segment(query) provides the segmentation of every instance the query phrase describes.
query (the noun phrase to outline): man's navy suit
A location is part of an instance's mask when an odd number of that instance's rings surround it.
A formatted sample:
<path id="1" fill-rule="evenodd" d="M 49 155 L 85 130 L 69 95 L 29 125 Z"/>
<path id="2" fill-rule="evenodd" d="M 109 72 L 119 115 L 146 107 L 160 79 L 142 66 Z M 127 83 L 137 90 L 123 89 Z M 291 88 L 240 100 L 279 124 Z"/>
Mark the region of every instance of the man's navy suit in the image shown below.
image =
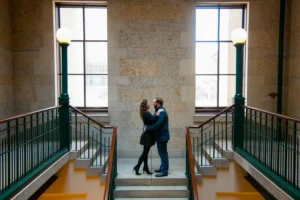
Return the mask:
<path id="1" fill-rule="evenodd" d="M 155 133 L 155 138 L 157 145 L 158 153 L 161 159 L 161 161 L 160 170 L 162 174 L 167 175 L 168 173 L 169 166 L 169 162 L 167 148 L 167 144 L 170 138 L 169 127 L 168 115 L 166 109 L 161 106 L 156 109 L 156 111 L 154 115 L 156 115 L 156 112 L 160 109 L 164 109 L 164 112 L 161 112 L 157 120 L 154 124 L 150 126 L 146 126 L 146 130 L 149 131 L 154 131 Z"/>

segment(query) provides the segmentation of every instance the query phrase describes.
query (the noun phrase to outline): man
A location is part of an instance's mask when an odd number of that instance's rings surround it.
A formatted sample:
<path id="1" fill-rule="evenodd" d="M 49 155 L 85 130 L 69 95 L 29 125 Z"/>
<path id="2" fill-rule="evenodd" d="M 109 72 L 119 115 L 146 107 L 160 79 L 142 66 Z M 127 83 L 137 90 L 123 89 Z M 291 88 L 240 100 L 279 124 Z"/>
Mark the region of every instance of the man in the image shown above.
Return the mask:
<path id="1" fill-rule="evenodd" d="M 161 160 L 161 164 L 159 169 L 158 169 L 154 171 L 160 174 L 156 174 L 156 177 L 159 177 L 168 176 L 169 162 L 167 148 L 167 144 L 170 138 L 169 129 L 168 115 L 165 108 L 163 106 L 163 99 L 159 97 L 155 99 L 153 99 L 153 105 L 155 109 L 155 111 L 154 115 L 156 115 L 156 112 L 160 109 L 164 109 L 164 112 L 161 112 L 157 120 L 153 125 L 149 126 L 145 126 L 144 130 L 147 131 L 155 131 L 155 138 L 157 145 L 158 154 L 159 154 Z"/>

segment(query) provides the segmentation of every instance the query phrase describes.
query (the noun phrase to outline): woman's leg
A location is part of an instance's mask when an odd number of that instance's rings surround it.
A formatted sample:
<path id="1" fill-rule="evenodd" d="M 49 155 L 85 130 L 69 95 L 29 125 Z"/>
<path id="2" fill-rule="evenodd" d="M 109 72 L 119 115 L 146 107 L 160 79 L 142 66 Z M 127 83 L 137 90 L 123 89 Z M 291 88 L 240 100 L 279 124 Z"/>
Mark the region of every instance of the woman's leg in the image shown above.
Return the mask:
<path id="1" fill-rule="evenodd" d="M 145 155 L 144 159 L 144 163 L 143 172 L 144 170 L 147 174 L 151 175 L 153 173 L 151 172 L 150 171 L 148 165 L 148 156 L 151 146 L 147 147 L 144 147 L 144 151 Z"/>
<path id="2" fill-rule="evenodd" d="M 136 166 L 135 165 L 134 170 L 138 176 L 139 174 L 140 176 L 139 169 L 141 165 L 143 161 L 144 163 L 145 161 L 145 157 L 147 157 L 149 150 L 147 150 L 147 146 L 146 148 L 144 144 L 144 148 L 142 153 L 138 160 L 138 162 Z"/>
<path id="3" fill-rule="evenodd" d="M 151 146 L 148 147 L 144 146 L 144 155 L 145 153 L 144 157 L 144 161 L 143 159 L 144 163 L 144 166 L 147 166 L 148 169 L 148 156 Z"/>
<path id="4" fill-rule="evenodd" d="M 142 163 L 143 161 L 144 163 L 145 159 L 148 155 L 148 154 L 150 147 L 149 148 L 144 145 L 143 151 L 140 157 L 139 156 L 138 165 L 139 167 Z"/>

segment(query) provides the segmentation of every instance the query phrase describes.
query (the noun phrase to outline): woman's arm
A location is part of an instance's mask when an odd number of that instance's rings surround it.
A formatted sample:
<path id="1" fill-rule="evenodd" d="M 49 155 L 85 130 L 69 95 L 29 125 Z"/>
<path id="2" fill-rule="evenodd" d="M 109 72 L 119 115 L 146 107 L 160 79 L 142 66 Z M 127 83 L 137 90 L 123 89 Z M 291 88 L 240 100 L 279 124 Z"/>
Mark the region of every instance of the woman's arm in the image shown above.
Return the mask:
<path id="1" fill-rule="evenodd" d="M 164 112 L 164 108 L 163 110 L 162 108 L 158 110 L 156 114 L 158 117 L 162 111 L 163 112 Z"/>

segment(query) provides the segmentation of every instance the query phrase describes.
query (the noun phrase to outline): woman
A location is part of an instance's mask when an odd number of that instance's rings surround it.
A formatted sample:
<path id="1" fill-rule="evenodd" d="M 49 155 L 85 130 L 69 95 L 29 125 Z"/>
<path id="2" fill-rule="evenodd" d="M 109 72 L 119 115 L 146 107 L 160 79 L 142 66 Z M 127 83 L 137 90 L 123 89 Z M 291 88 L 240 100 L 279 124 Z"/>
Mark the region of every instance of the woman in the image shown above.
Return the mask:
<path id="1" fill-rule="evenodd" d="M 147 164 L 148 158 L 148 154 L 150 150 L 151 146 L 155 145 L 155 137 L 153 132 L 147 131 L 141 135 L 140 142 L 140 144 L 144 146 L 143 148 L 143 152 L 140 157 L 138 161 L 138 164 L 132 169 L 134 170 L 136 175 L 141 175 L 139 172 L 140 165 L 144 162 L 143 172 L 145 172 L 150 175 L 154 173 L 149 171 L 148 162 Z M 150 126 L 151 125 L 156 121 L 161 112 L 164 112 L 164 109 L 159 109 L 154 118 L 152 115 L 148 110 L 149 110 L 150 106 L 147 99 L 143 99 L 140 105 L 140 117 L 143 121 L 144 125 Z"/>

